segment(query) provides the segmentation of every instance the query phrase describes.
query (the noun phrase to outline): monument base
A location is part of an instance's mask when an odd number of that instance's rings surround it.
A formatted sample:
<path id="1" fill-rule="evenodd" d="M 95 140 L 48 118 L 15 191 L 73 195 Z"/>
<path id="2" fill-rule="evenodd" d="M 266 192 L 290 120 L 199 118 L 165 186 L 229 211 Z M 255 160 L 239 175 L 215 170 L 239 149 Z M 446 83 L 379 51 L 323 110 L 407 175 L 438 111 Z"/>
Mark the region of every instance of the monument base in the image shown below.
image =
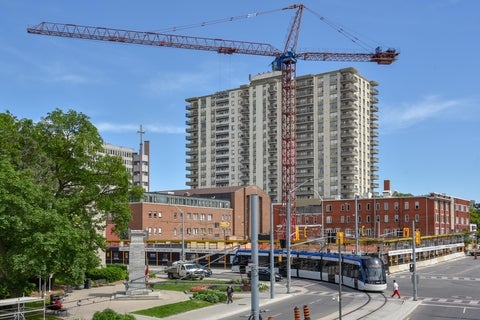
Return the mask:
<path id="1" fill-rule="evenodd" d="M 129 300 L 153 300 L 160 299 L 160 294 L 161 293 L 146 289 L 141 290 L 129 291 L 128 291 L 124 293 L 119 293 L 115 294 L 114 299 L 115 299 L 122 300 L 120 299 Z"/>

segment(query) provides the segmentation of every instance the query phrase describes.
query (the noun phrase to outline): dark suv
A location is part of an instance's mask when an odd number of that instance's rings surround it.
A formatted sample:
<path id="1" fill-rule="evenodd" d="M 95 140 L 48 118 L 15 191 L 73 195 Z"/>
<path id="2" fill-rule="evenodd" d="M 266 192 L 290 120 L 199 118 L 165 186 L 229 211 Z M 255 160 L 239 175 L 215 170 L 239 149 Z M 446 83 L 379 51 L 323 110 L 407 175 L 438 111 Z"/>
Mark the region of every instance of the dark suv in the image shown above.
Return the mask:
<path id="1" fill-rule="evenodd" d="M 259 280 L 262 281 L 270 281 L 270 270 L 271 269 L 262 267 L 258 269 Z M 277 282 L 282 280 L 282 276 L 277 272 L 275 274 L 275 281 Z M 249 271 L 248 274 L 248 278 L 251 278 L 251 271 Z"/>

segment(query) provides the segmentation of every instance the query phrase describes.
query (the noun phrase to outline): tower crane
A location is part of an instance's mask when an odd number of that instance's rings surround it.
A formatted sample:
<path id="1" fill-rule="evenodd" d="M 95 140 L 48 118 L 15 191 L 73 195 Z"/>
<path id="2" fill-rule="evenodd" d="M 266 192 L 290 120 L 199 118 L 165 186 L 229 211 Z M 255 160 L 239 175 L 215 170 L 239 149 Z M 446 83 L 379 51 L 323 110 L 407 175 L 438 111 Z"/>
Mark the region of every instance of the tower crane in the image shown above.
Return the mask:
<path id="1" fill-rule="evenodd" d="M 321 61 L 368 62 L 374 62 L 381 65 L 388 65 L 395 61 L 399 53 L 394 49 L 388 49 L 384 51 L 378 48 L 372 53 L 305 52 L 296 52 L 303 10 L 307 8 L 302 4 L 295 4 L 278 10 L 285 10 L 296 9 L 295 15 L 291 24 L 283 50 L 279 50 L 270 44 L 264 43 L 180 35 L 155 32 L 148 32 L 70 24 L 46 22 L 42 22 L 32 27 L 27 28 L 27 32 L 33 34 L 113 42 L 197 50 L 212 51 L 223 54 L 242 54 L 275 57 L 271 67 L 275 71 L 281 71 L 282 91 L 282 107 L 281 118 L 282 122 L 281 135 L 282 147 L 281 151 L 282 159 L 282 204 L 290 203 L 291 209 L 291 225 L 295 227 L 296 199 L 296 60 Z M 248 16 L 240 16 L 236 18 L 247 17 Z"/>

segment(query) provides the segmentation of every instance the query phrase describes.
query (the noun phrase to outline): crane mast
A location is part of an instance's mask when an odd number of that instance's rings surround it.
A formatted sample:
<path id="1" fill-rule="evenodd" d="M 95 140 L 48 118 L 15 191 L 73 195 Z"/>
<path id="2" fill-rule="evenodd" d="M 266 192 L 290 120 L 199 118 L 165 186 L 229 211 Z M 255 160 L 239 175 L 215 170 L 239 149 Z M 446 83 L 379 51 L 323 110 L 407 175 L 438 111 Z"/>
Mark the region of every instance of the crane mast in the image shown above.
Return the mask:
<path id="1" fill-rule="evenodd" d="M 27 32 L 33 34 L 122 43 L 197 50 L 211 51 L 223 54 L 244 54 L 275 57 L 272 63 L 272 70 L 281 71 L 282 87 L 281 130 L 282 179 L 281 201 L 285 205 L 290 202 L 291 218 L 291 226 L 295 228 L 296 216 L 296 116 L 296 60 L 317 61 L 374 62 L 381 65 L 388 65 L 397 59 L 398 52 L 392 48 L 385 51 L 378 48 L 372 53 L 303 52 L 296 52 L 303 10 L 305 6 L 301 4 L 293 4 L 280 10 L 296 9 L 295 16 L 290 27 L 283 52 L 270 44 L 254 42 L 187 36 L 154 32 L 148 32 L 58 23 L 42 22 L 35 26 L 27 28 Z M 286 230 L 285 237 L 291 235 L 291 230 Z"/>

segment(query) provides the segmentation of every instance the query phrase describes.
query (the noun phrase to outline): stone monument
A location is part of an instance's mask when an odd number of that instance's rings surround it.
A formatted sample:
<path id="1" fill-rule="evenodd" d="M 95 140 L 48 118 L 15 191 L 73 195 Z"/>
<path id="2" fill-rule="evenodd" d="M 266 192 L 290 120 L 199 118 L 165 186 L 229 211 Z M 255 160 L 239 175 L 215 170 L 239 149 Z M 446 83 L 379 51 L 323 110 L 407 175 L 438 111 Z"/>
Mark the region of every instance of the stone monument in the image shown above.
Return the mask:
<path id="1" fill-rule="evenodd" d="M 145 241 L 148 235 L 146 231 L 142 230 L 130 230 L 129 263 L 127 269 L 129 273 L 129 280 L 125 283 L 126 289 L 126 295 L 147 295 L 152 292 L 152 291 L 147 288 L 147 277 L 146 258 Z"/>

